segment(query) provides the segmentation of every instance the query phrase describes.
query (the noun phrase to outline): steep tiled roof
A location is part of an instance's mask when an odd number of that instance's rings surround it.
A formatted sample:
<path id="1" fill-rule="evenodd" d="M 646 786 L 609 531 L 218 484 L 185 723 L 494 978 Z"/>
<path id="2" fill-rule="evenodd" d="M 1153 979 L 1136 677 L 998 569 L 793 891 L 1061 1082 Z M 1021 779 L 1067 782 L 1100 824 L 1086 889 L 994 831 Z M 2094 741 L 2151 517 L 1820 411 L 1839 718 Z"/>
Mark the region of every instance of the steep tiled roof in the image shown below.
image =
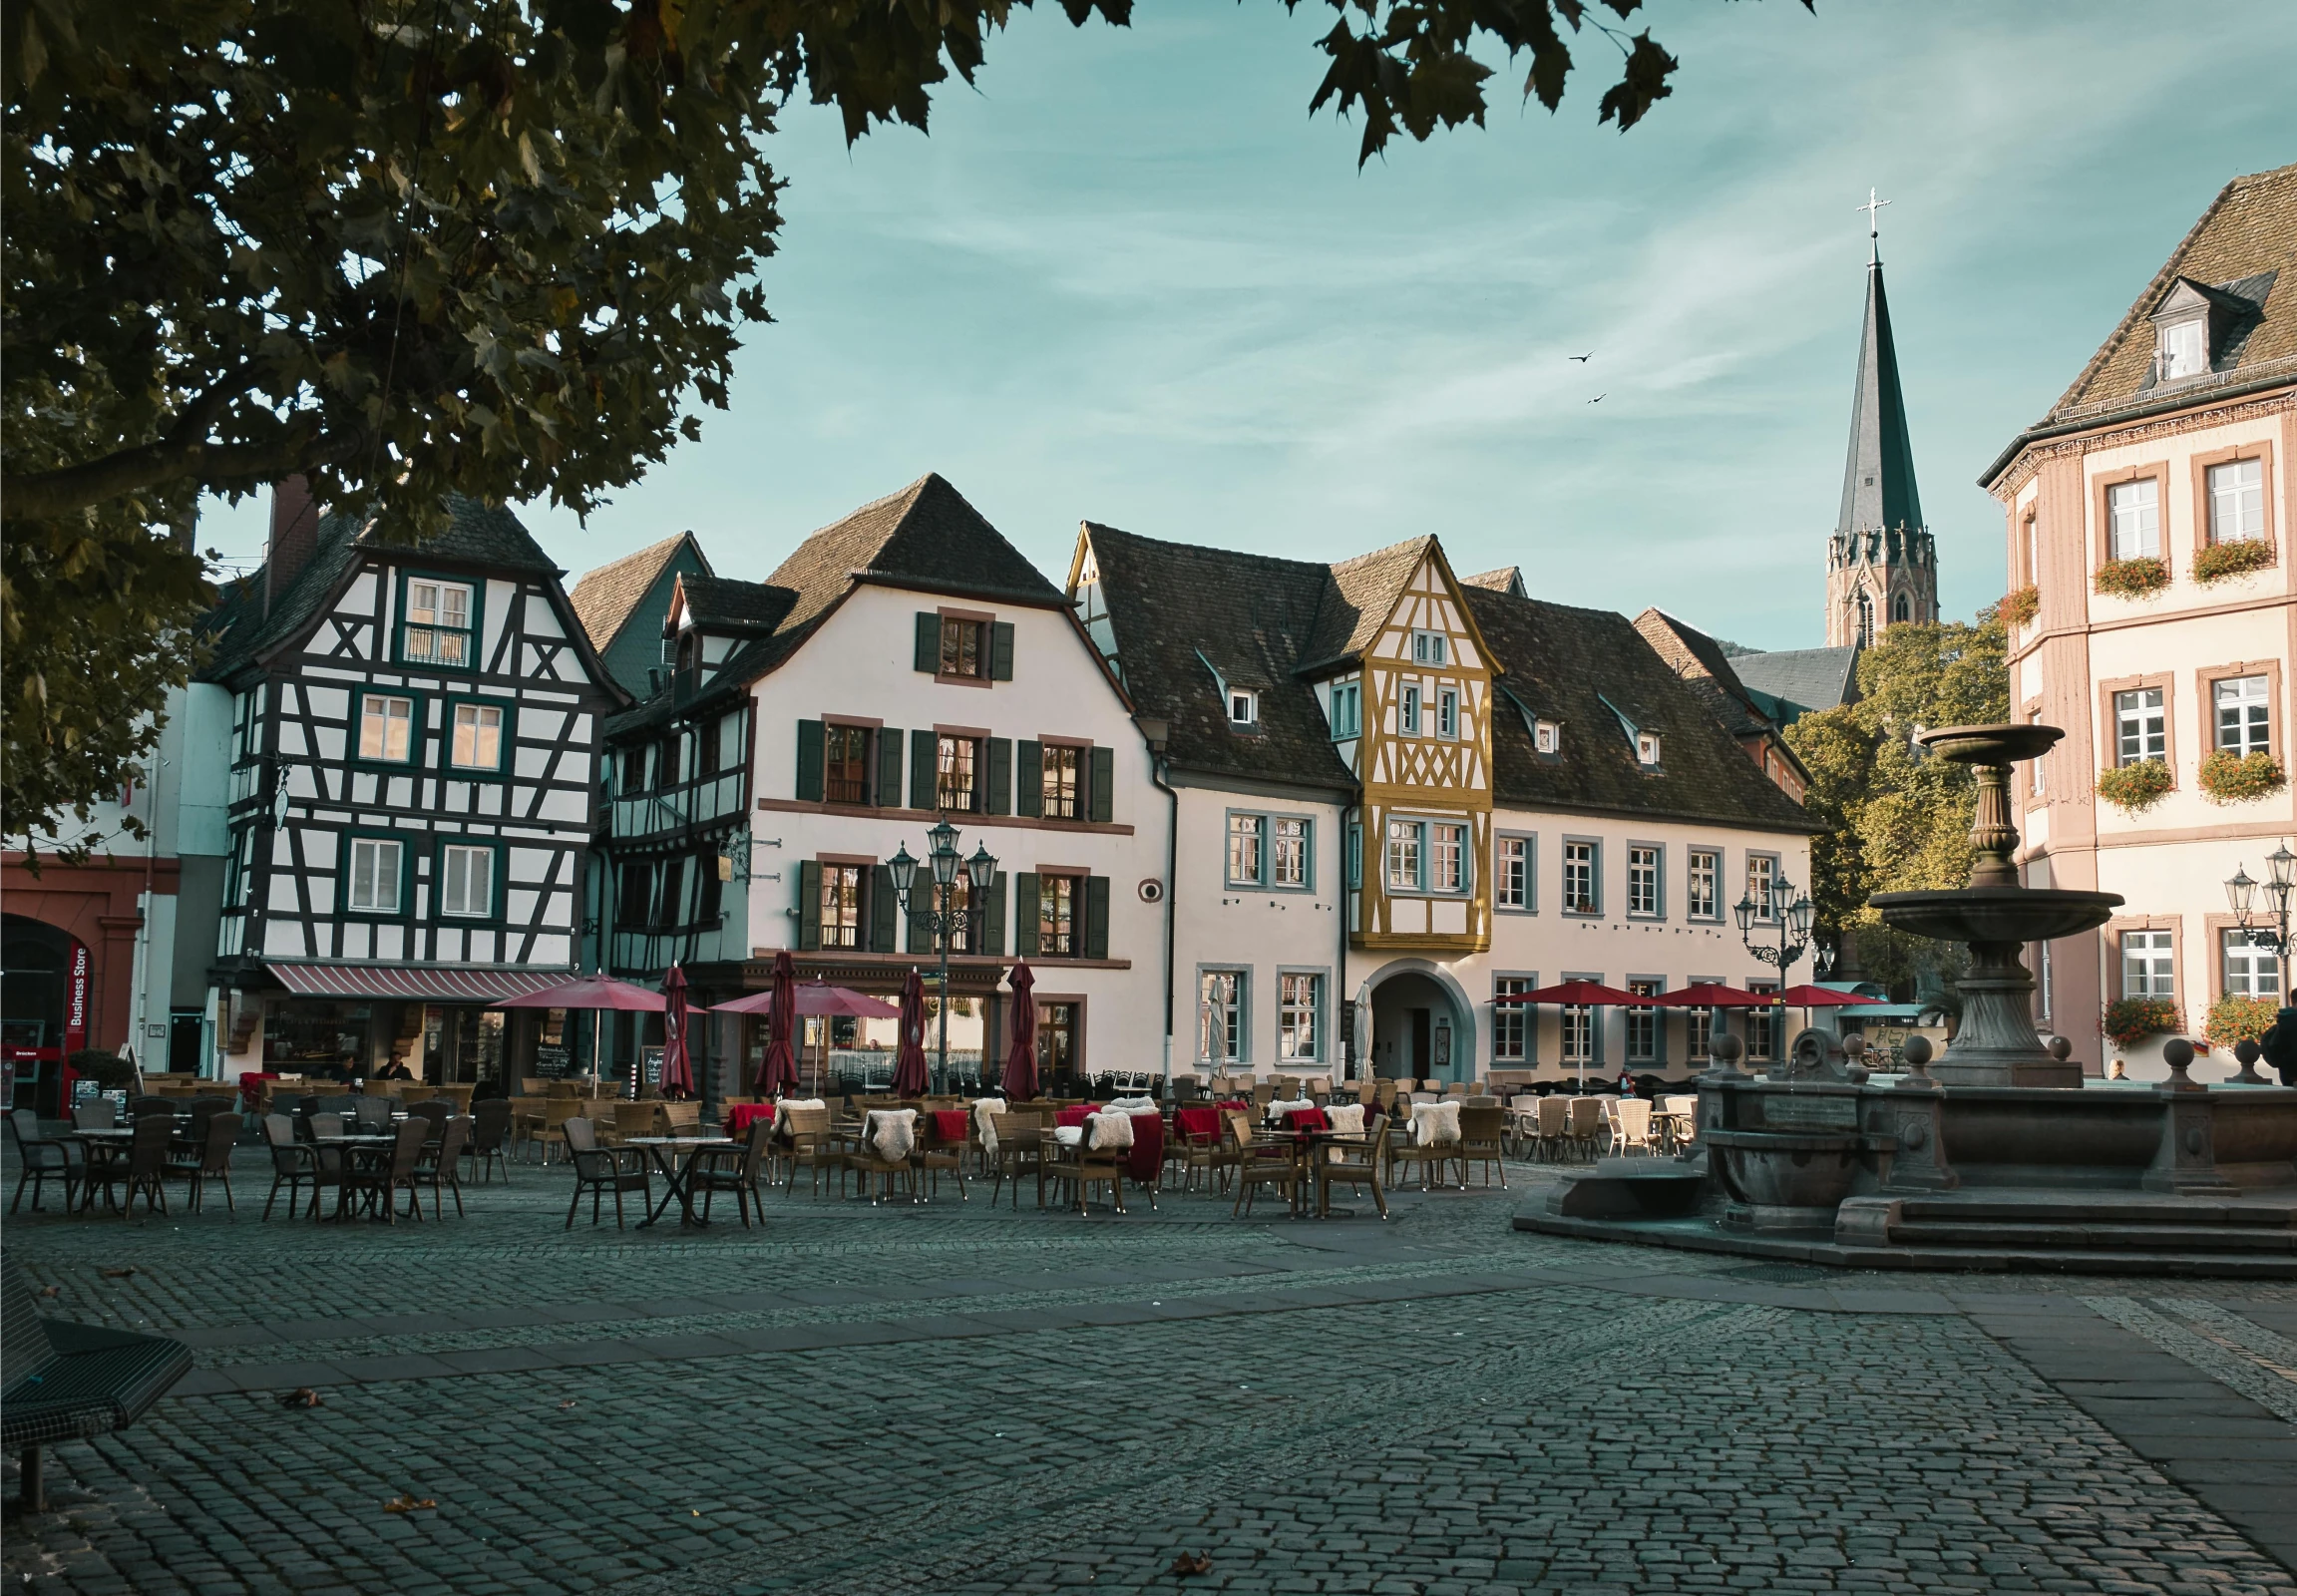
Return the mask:
<path id="1" fill-rule="evenodd" d="M 1330 585 L 1303 664 L 1315 664 L 1360 653 L 1374 638 L 1395 607 L 1407 584 L 1436 540 L 1424 535 L 1330 566 Z"/>
<path id="2" fill-rule="evenodd" d="M 1318 564 L 1159 541 L 1086 522 L 1127 689 L 1141 717 L 1168 721 L 1168 747 L 1175 764 L 1191 771 L 1335 789 L 1352 788 L 1353 777 L 1335 752 L 1313 688 L 1293 675 L 1298 666 L 1319 660 L 1320 608 L 1339 604 L 1331 568 Z M 1221 681 L 1261 689 L 1261 723 L 1250 730 L 1231 726 L 1220 688 Z"/>
<path id="3" fill-rule="evenodd" d="M 218 679 L 308 632 L 366 555 L 394 555 L 423 564 L 536 575 L 555 580 L 561 572 L 510 510 L 455 496 L 449 499 L 450 522 L 433 540 L 404 550 L 375 541 L 369 519 L 334 512 L 319 519 L 314 554 L 264 610 L 260 571 L 239 586 L 248 590 L 242 597 L 229 597 L 204 622 L 220 638 L 203 678 Z"/>
<path id="4" fill-rule="evenodd" d="M 671 537 L 582 575 L 569 598 L 594 647 L 605 650 L 682 546 L 694 540 L 690 532 Z M 693 547 L 705 573 L 710 567 L 697 542 Z"/>
<path id="5" fill-rule="evenodd" d="M 1492 719 L 1495 798 L 1502 807 L 1573 809 L 1780 831 L 1816 831 L 1803 810 L 1779 790 L 1715 721 L 1709 709 L 1623 615 L 1469 588 L 1464 598 L 1502 670 L 1500 704 Z M 1661 766 L 1655 771 L 1642 767 L 1622 719 L 1661 736 Z M 1561 749 L 1556 757 L 1537 755 L 1526 713 L 1562 723 Z"/>
<path id="6" fill-rule="evenodd" d="M 1723 729 L 1734 736 L 1752 735 L 1772 728 L 1772 718 L 1754 701 L 1715 637 L 1655 607 L 1644 610 L 1633 622 L 1637 630 L 1671 668 L 1703 699 Z"/>
<path id="7" fill-rule="evenodd" d="M 1980 480 L 1990 485 L 2036 435 L 2191 405 L 2217 393 L 2297 378 L 2297 164 L 2234 179 L 2219 193 L 2052 409 L 2009 446 Z M 2219 341 L 2209 375 L 2162 385 L 2154 382 L 2152 317 L 2181 279 L 2201 290 L 2219 306 Z"/>
<path id="8" fill-rule="evenodd" d="M 1801 713 L 1832 708 L 1858 699 L 1855 645 L 1737 655 L 1729 661 L 1741 684 L 1755 696 L 1771 717 L 1786 725 Z"/>
<path id="9" fill-rule="evenodd" d="M 770 631 L 788 612 L 797 596 L 789 590 L 766 584 L 730 579 L 686 576 L 679 583 L 687 617 L 700 629 L 721 632 Z"/>
<path id="10" fill-rule="evenodd" d="M 1507 593 L 1517 597 L 1527 597 L 1528 593 L 1519 566 L 1508 566 L 1458 579 L 1463 585 Z"/>
<path id="11" fill-rule="evenodd" d="M 897 494 L 876 501 L 806 538 L 763 584 L 721 583 L 717 590 L 723 599 L 758 617 L 780 605 L 770 631 L 735 648 L 704 693 L 705 700 L 746 686 L 788 659 L 857 584 L 875 581 L 932 592 L 1062 607 L 1063 595 L 942 476 L 930 473 Z M 667 719 L 679 705 L 667 690 L 608 725 L 610 734 Z M 750 590 L 751 597 L 736 599 L 733 590 Z"/>

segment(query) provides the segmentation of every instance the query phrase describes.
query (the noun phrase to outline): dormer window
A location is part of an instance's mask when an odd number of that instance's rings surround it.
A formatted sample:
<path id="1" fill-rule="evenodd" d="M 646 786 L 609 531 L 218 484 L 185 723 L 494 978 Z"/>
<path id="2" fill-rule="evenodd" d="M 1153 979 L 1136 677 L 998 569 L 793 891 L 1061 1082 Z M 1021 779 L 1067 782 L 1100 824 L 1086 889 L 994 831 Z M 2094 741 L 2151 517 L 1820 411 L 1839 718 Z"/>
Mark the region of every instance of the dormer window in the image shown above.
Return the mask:
<path id="1" fill-rule="evenodd" d="M 1635 742 L 1638 761 L 1644 768 L 1657 767 L 1661 761 L 1661 738 L 1656 732 L 1640 731 L 1636 734 Z"/>
<path id="2" fill-rule="evenodd" d="M 1412 634 L 1412 659 L 1415 664 L 1441 667 L 1448 664 L 1448 636 L 1441 632 L 1421 630 Z"/>
<path id="3" fill-rule="evenodd" d="M 1227 693 L 1229 718 L 1232 725 L 1241 728 L 1248 728 L 1257 725 L 1257 692 L 1249 689 L 1231 688 Z"/>
<path id="4" fill-rule="evenodd" d="M 2206 315 L 2197 313 L 2161 325 L 2158 331 L 2159 381 L 2173 381 L 2204 374 L 2208 368 Z"/>
<path id="5" fill-rule="evenodd" d="M 1535 749 L 1539 754 L 1553 756 L 1559 752 L 1560 738 L 1560 723 L 1548 720 L 1540 720 L 1535 723 L 1534 736 Z"/>

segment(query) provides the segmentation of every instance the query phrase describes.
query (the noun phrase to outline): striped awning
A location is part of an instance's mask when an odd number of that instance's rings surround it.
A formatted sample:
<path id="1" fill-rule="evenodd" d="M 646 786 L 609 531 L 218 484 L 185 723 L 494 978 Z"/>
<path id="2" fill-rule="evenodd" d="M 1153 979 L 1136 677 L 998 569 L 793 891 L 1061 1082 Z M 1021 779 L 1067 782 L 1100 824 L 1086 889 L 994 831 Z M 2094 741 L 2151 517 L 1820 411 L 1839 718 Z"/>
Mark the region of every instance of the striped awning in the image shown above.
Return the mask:
<path id="1" fill-rule="evenodd" d="M 330 961 L 326 962 L 266 962 L 267 971 L 293 994 L 313 998 L 407 999 L 491 1004 L 573 980 L 574 972 L 465 965 L 422 965 Z"/>

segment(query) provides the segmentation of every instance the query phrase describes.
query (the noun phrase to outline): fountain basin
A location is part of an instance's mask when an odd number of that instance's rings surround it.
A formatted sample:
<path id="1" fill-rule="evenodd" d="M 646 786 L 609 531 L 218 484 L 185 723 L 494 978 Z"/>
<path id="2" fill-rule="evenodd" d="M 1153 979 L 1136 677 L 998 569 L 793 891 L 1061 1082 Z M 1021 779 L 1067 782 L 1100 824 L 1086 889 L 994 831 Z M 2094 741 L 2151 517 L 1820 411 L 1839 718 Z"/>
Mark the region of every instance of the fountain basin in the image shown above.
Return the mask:
<path id="1" fill-rule="evenodd" d="M 1858 1186 L 1862 1172 L 1872 1175 L 1879 1152 L 1885 1168 L 1893 1139 L 1848 1131 L 1797 1131 L 1712 1130 L 1701 1138 L 1728 1198 L 1723 1222 L 1749 1229 L 1830 1228 L 1836 1209 Z"/>
<path id="2" fill-rule="evenodd" d="M 1985 943 L 2020 945 L 2075 935 L 2105 924 L 2124 901 L 2117 893 L 2014 887 L 1986 887 L 1879 894 L 1869 899 L 1886 924 L 1921 937 L 1964 944 Z"/>

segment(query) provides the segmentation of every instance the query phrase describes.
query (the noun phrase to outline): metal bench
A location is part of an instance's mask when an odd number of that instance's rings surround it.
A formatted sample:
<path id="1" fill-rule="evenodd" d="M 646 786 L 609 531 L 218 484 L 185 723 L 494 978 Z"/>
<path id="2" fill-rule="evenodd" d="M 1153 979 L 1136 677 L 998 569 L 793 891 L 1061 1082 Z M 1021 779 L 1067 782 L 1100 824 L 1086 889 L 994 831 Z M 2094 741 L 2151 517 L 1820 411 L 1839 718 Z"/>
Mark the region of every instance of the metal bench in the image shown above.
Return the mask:
<path id="1" fill-rule="evenodd" d="M 26 1511 L 45 1511 L 41 1447 L 61 1440 L 90 1438 L 131 1424 L 192 1366 L 191 1349 L 172 1340 L 49 1318 L 41 1314 L 23 1277 L 14 1265 L 0 1260 L 0 1342 L 4 1342 L 8 1370 L 6 1387 L 0 1391 L 0 1448 L 21 1449 L 20 1502 Z"/>

